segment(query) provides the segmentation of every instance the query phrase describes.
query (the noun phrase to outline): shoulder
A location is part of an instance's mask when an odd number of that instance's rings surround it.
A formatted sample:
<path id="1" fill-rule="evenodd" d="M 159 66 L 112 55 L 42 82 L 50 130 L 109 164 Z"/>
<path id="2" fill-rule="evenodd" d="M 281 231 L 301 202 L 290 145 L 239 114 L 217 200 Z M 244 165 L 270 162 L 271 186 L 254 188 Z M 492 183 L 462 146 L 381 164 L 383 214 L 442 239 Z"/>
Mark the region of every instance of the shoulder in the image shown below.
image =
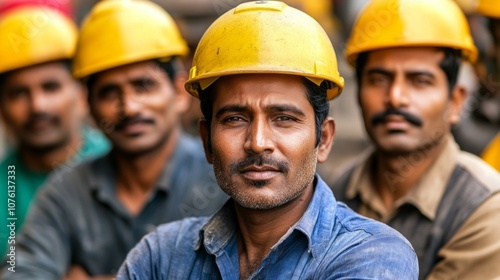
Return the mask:
<path id="1" fill-rule="evenodd" d="M 458 156 L 457 167 L 461 168 L 475 181 L 486 189 L 491 192 L 496 192 L 500 191 L 500 173 L 494 169 L 480 158 L 470 153 L 461 151 Z"/>
<path id="2" fill-rule="evenodd" d="M 41 189 L 41 193 L 46 193 L 56 194 L 59 196 L 64 196 L 69 195 L 73 196 L 76 194 L 81 194 L 81 192 L 90 188 L 90 183 L 95 174 L 94 171 L 99 168 L 100 165 L 107 163 L 104 157 L 83 162 L 75 165 L 61 165 L 51 173 L 44 185 L 44 188 Z"/>
<path id="3" fill-rule="evenodd" d="M 329 256 L 334 259 L 327 261 L 332 264 L 325 270 L 330 270 L 336 275 L 333 279 L 344 277 L 346 275 L 352 276 L 354 275 L 368 277 L 365 279 L 417 279 L 418 275 L 418 262 L 417 257 L 411 245 L 399 232 L 380 222 L 367 218 L 355 213 L 344 204 L 339 202 L 337 206 L 336 217 L 338 230 L 336 236 L 333 237 L 328 251 L 335 252 Z"/>
<path id="4" fill-rule="evenodd" d="M 152 232 L 147 235 L 130 251 L 118 273 L 117 279 L 140 279 L 155 278 L 159 274 L 171 271 L 182 270 L 190 265 L 196 257 L 196 249 L 198 244 L 199 234 L 202 227 L 208 218 L 205 217 L 201 218 L 188 218 L 162 225 Z"/>
<path id="5" fill-rule="evenodd" d="M 469 216 L 452 237 L 439 251 L 439 256 L 441 260 L 434 267 L 430 275 L 429 279 L 440 279 L 452 277 L 458 279 L 473 279 L 474 277 L 484 279 L 493 279 L 500 274 L 500 268 L 497 263 L 500 263 L 500 238 L 497 237 L 500 230 L 500 191 L 489 197 Z"/>
<path id="6" fill-rule="evenodd" d="M 477 238 L 480 243 L 485 244 L 493 244 L 495 243 L 500 245 L 500 240 L 498 237 L 498 232 L 500 232 L 500 210 L 500 192 L 496 192 L 484 200 L 483 203 L 478 206 L 464 222 L 450 242 L 457 239 L 466 238 Z"/>
<path id="7" fill-rule="evenodd" d="M 337 202 L 336 220 L 340 228 L 340 232 L 348 234 L 353 233 L 358 233 L 359 231 L 360 236 L 367 237 L 372 237 L 377 238 L 377 236 L 391 237 L 395 239 L 400 240 L 411 247 L 410 243 L 398 232 L 389 226 L 385 224 L 363 216 L 355 212 L 347 206 L 342 202 Z"/>
<path id="8" fill-rule="evenodd" d="M 180 134 L 178 141 L 178 146 L 183 150 L 184 154 L 188 155 L 193 158 L 199 160 L 205 160 L 205 154 L 203 146 L 201 139 L 196 138 L 192 136 L 182 133 Z"/>
<path id="9" fill-rule="evenodd" d="M 154 236 L 152 236 L 162 244 L 176 246 L 180 246 L 179 250 L 180 249 L 184 249 L 183 246 L 190 246 L 194 244 L 190 242 L 196 242 L 199 236 L 199 232 L 206 221 L 207 221 L 208 217 L 201 217 L 199 218 L 187 218 L 180 220 L 164 224 L 159 226 L 153 233 Z M 178 240 L 182 240 L 185 244 L 180 244 Z"/>
<path id="10" fill-rule="evenodd" d="M 205 154 L 201 140 L 185 134 L 181 134 L 178 140 L 176 151 L 172 159 L 174 163 L 177 167 L 177 172 L 185 172 L 189 174 L 188 178 L 194 179 L 200 177 L 204 179 L 209 178 L 213 178 L 215 181 L 215 175 L 213 175 L 213 167 L 208 163 L 206 159 Z"/>

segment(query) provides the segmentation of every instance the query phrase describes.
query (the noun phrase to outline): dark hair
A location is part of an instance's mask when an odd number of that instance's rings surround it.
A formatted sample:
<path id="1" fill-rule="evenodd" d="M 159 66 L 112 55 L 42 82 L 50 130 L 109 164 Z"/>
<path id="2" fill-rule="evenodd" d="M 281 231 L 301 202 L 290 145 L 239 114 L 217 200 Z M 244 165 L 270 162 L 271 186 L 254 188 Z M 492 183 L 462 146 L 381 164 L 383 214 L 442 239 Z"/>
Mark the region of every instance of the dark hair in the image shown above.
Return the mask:
<path id="1" fill-rule="evenodd" d="M 164 71 L 172 82 L 173 82 L 176 76 L 179 72 L 183 70 L 182 67 L 182 62 L 176 57 L 174 57 L 168 61 L 155 60 L 151 60 L 155 62 L 157 67 Z M 84 79 L 84 81 L 86 85 L 89 92 L 88 96 L 90 101 L 91 91 L 92 87 L 94 86 L 97 79 L 97 75 L 102 72 L 98 72 L 91 75 L 86 79 Z"/>
<path id="2" fill-rule="evenodd" d="M 322 135 L 322 125 L 329 113 L 329 104 L 327 100 L 327 90 L 334 87 L 333 83 L 324 80 L 319 86 L 304 77 L 304 84 L 306 91 L 308 100 L 314 109 L 315 117 L 316 138 L 316 142 L 315 146 L 318 146 Z M 200 91 L 199 98 L 200 96 L 200 104 L 201 110 L 207 122 L 208 132 L 210 135 L 210 125 L 212 120 L 213 110 L 213 105 L 215 97 L 214 86 L 212 85 L 204 90 Z"/>
<path id="3" fill-rule="evenodd" d="M 443 60 L 439 64 L 440 68 L 444 71 L 448 81 L 448 87 L 450 95 L 456 85 L 458 80 L 458 76 L 462 59 L 461 51 L 456 49 L 446 48 L 438 48 L 444 52 L 444 56 Z M 358 55 L 356 62 L 356 70 L 355 68 L 358 91 L 361 87 L 362 75 L 364 69 L 367 63 L 370 52 L 363 52 Z"/>

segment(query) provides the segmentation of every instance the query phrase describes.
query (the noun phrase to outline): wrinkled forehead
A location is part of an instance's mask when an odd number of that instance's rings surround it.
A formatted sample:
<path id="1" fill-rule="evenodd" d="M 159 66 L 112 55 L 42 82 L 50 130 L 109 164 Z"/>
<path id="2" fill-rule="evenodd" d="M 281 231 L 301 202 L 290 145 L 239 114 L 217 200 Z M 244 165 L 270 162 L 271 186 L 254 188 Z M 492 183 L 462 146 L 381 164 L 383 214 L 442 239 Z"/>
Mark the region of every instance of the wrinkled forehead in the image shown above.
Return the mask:
<path id="1" fill-rule="evenodd" d="M 225 104 L 229 103 L 262 105 L 272 103 L 299 103 L 302 101 L 307 101 L 307 94 L 303 78 L 298 76 L 277 74 L 243 74 L 241 75 L 233 75 L 221 77 L 214 85 L 213 95 L 215 93 L 215 103 L 220 104 Z"/>
<path id="2" fill-rule="evenodd" d="M 390 71 L 403 70 L 413 71 L 432 70 L 438 71 L 441 70 L 440 64 L 444 57 L 444 51 L 438 48 L 426 47 L 415 48 L 417 47 L 402 47 L 398 48 L 390 48 L 372 51 L 368 55 L 366 64 L 363 72 L 369 71 L 369 69 L 376 67 L 380 67 Z"/>

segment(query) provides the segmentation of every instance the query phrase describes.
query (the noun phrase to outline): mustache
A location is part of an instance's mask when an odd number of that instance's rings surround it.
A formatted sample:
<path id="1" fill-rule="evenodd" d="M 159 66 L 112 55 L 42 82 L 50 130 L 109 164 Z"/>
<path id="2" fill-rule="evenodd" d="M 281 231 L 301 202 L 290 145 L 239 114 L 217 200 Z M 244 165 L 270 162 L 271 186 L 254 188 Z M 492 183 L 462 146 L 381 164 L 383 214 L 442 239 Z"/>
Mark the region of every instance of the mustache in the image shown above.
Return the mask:
<path id="1" fill-rule="evenodd" d="M 250 166 L 261 166 L 266 165 L 271 166 L 277 169 L 277 170 L 286 174 L 289 171 L 290 167 L 288 163 L 284 161 L 260 155 L 261 154 L 255 154 L 242 159 L 235 163 L 230 164 L 230 169 L 231 173 L 241 173 L 246 168 Z"/>
<path id="2" fill-rule="evenodd" d="M 125 126 L 140 123 L 144 123 L 153 124 L 155 123 L 154 119 L 149 118 L 138 115 L 130 117 L 126 117 L 122 119 L 115 125 L 115 129 L 119 131 L 119 130 L 123 130 Z"/>
<path id="3" fill-rule="evenodd" d="M 24 129 L 29 129 L 38 122 L 41 121 L 47 121 L 53 124 L 53 125 L 57 125 L 60 124 L 60 118 L 54 115 L 46 113 L 36 113 L 30 115 L 28 120 L 27 121 L 24 125 Z"/>
<path id="4" fill-rule="evenodd" d="M 373 116 L 371 120 L 372 126 L 375 126 L 383 122 L 385 118 L 391 115 L 397 115 L 402 116 L 405 120 L 414 125 L 418 127 L 424 126 L 423 125 L 423 120 L 419 117 L 407 112 L 401 110 L 395 109 L 388 109 L 386 110 L 378 113 Z"/>

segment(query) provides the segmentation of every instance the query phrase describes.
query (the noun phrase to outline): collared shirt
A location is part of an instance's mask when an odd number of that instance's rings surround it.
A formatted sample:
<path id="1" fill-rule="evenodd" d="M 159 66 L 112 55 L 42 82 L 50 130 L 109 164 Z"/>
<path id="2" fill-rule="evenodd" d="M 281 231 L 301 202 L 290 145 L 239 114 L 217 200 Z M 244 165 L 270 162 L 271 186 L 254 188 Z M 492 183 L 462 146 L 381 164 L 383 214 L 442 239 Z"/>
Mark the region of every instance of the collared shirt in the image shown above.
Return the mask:
<path id="1" fill-rule="evenodd" d="M 413 245 L 418 255 L 421 266 L 421 278 L 434 279 L 490 279 L 500 276 L 500 240 L 497 235 L 500 230 L 500 175 L 477 157 L 461 151 L 451 137 L 444 149 L 431 167 L 407 195 L 396 201 L 393 209 L 389 210 L 385 208 L 380 196 L 373 186 L 370 171 L 374 161 L 374 155 L 372 151 L 364 155 L 361 161 L 352 168 L 350 175 L 334 183 L 332 188 L 336 196 L 362 215 L 384 222 L 401 232 Z M 478 205 L 474 205 L 469 214 L 451 237 L 437 252 L 437 264 L 430 263 L 429 268 L 423 267 L 428 257 L 435 232 L 448 221 L 436 220 L 440 210 L 450 205 L 443 204 L 454 189 L 468 190 L 455 195 L 453 206 L 464 207 L 476 199 Z M 388 180 L 403 180 L 405 172 L 411 172 L 412 168 L 425 154 L 417 152 L 412 158 L 401 158 L 402 175 L 391 175 Z"/>
<path id="2" fill-rule="evenodd" d="M 62 279 L 70 265 L 78 265 L 84 268 L 91 276 L 115 274 L 127 253 L 145 234 L 155 229 L 157 225 L 190 216 L 210 215 L 214 213 L 223 205 L 227 198 L 217 185 L 212 167 L 206 161 L 201 143 L 188 136 L 182 135 L 177 142 L 175 151 L 166 165 L 148 201 L 140 213 L 134 216 L 127 211 L 116 195 L 116 171 L 110 155 L 77 167 L 71 170 L 54 174 L 37 197 L 23 229 L 16 242 L 16 272 L 11 274 L 5 261 L 1 264 L 4 266 L 3 275 L 4 279 Z"/>
<path id="3" fill-rule="evenodd" d="M 0 221 L 15 221 L 15 233 L 19 232 L 37 191 L 42 186 L 49 176 L 50 172 L 39 172 L 32 170 L 21 161 L 19 151 L 14 151 L 7 156 L 0 164 L 0 180 L 2 187 L 0 193 L 0 205 L 6 205 L 0 209 Z M 108 141 L 103 134 L 96 130 L 85 127 L 82 131 L 83 143 L 82 147 L 75 153 L 68 151 L 68 159 L 63 163 L 58 166 L 55 166 L 55 170 L 72 168 L 80 162 L 101 156 L 105 154 L 109 151 L 110 146 Z M 11 235 L 9 228 L 2 226 L 0 229 L 0 258 L 3 258 L 6 249 L 10 246 L 8 237 Z M 9 193 L 7 185 L 9 181 L 11 181 L 10 185 L 16 188 L 11 188 L 14 192 Z M 8 171 L 13 171 L 11 179 L 13 179 L 8 181 Z M 9 201 L 14 208 L 7 207 Z M 8 218 L 15 218 L 15 220 L 8 220 Z"/>
<path id="4" fill-rule="evenodd" d="M 415 253 L 407 241 L 397 232 L 381 223 L 361 217 L 342 204 L 336 202 L 329 188 L 318 175 L 315 179 L 315 188 L 313 197 L 306 211 L 298 222 L 272 247 L 270 252 L 263 260 L 250 279 L 399 279 L 418 279 L 418 266 Z M 237 223 L 234 211 L 234 203 L 231 199 L 220 211 L 210 218 L 192 218 L 164 225 L 145 237 L 128 255 L 118 274 L 116 279 L 239 279 L 239 258 L 237 240 Z"/>

